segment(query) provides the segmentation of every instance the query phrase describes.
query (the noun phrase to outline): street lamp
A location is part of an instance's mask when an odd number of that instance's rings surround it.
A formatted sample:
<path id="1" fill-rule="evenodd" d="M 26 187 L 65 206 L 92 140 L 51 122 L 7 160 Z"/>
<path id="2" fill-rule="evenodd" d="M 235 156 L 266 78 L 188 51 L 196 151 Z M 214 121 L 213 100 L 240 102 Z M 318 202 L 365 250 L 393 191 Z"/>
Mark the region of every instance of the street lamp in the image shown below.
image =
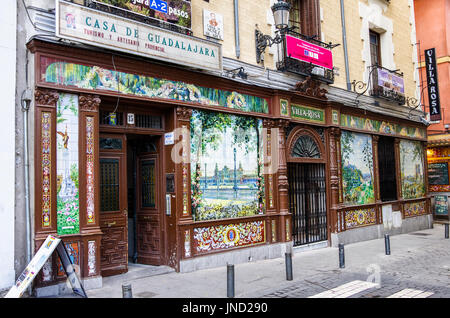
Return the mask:
<path id="1" fill-rule="evenodd" d="M 274 39 L 269 35 L 265 35 L 258 30 L 255 30 L 256 49 L 256 53 L 257 63 L 261 62 L 261 57 L 266 47 L 281 43 L 283 39 L 283 35 L 291 28 L 288 27 L 289 19 L 289 13 L 291 8 L 291 4 L 282 0 L 280 0 L 272 6 L 271 9 L 273 13 L 275 26 L 276 30 L 276 35 Z"/>

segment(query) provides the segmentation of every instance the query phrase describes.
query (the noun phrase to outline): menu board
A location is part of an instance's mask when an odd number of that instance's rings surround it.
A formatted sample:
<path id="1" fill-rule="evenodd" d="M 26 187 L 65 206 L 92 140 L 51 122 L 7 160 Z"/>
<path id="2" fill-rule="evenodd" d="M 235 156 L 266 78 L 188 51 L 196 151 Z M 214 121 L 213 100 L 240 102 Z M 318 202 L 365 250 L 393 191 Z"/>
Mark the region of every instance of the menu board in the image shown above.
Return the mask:
<path id="1" fill-rule="evenodd" d="M 446 162 L 441 162 L 437 163 L 429 163 L 428 166 L 428 180 L 430 185 L 448 185 L 449 183 L 448 168 L 448 163 Z"/>
<path id="2" fill-rule="evenodd" d="M 448 215 L 448 202 L 447 204 L 448 197 L 445 195 L 437 195 L 435 196 L 434 197 L 435 205 L 434 209 L 435 215 L 440 215 L 445 216 L 443 215 Z"/>

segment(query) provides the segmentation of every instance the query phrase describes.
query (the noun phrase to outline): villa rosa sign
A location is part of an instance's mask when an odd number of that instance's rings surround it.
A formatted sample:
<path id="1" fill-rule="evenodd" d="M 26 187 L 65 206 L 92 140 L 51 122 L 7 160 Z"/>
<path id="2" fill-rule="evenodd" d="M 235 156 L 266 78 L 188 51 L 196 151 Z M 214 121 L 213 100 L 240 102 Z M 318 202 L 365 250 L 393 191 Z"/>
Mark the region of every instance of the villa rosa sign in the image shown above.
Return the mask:
<path id="1" fill-rule="evenodd" d="M 286 36 L 286 52 L 288 57 L 297 59 L 301 61 L 309 63 L 329 69 L 333 69 L 332 55 L 331 50 L 326 49 L 303 40 L 287 35 Z"/>
<path id="2" fill-rule="evenodd" d="M 150 26 L 145 24 L 97 11 L 81 6 L 57 0 L 56 27 L 56 36 L 84 43 L 134 54 L 198 68 L 218 71 L 222 71 L 222 58 L 221 45 L 205 40 L 195 38 Z"/>

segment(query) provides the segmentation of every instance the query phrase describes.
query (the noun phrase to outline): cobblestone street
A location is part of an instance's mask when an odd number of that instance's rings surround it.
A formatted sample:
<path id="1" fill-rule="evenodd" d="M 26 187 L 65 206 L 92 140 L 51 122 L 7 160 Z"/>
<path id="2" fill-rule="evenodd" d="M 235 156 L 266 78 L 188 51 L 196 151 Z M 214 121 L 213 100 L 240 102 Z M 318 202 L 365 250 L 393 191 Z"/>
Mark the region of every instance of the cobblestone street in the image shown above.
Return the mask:
<path id="1" fill-rule="evenodd" d="M 379 239 L 351 244 L 345 246 L 345 268 L 339 268 L 338 248 L 329 247 L 299 252 L 295 250 L 292 258 L 293 266 L 293 281 L 287 281 L 284 257 L 240 264 L 235 264 L 235 298 L 257 299 L 262 298 L 294 298 L 321 297 L 370 298 L 403 297 L 450 298 L 450 239 L 444 239 L 444 225 L 435 224 L 434 228 L 413 233 L 390 236 L 391 255 L 385 255 L 384 239 Z M 102 288 L 87 291 L 89 298 L 107 298 L 114 297 L 121 298 L 121 283 L 126 282 L 132 284 L 134 298 L 187 298 L 218 298 L 227 298 L 226 266 L 214 268 L 185 273 L 165 272 L 150 276 L 140 275 L 132 273 L 105 278 Z"/>
<path id="2" fill-rule="evenodd" d="M 391 237 L 392 255 L 380 255 L 380 247 L 384 249 L 383 240 L 375 240 L 370 242 L 360 243 L 367 246 L 367 250 L 363 251 L 356 246 L 346 246 L 346 257 L 351 259 L 346 262 L 346 268 L 342 269 L 324 270 L 317 269 L 315 274 L 300 278 L 288 286 L 266 293 L 260 297 L 288 297 L 297 298 L 310 297 L 356 280 L 373 282 L 374 287 L 368 288 L 348 296 L 348 297 L 385 298 L 390 296 L 395 297 L 397 293 L 407 289 L 411 289 L 428 293 L 422 296 L 433 298 L 450 297 L 450 241 L 444 238 L 443 226 L 438 224 L 434 229 Z M 297 254 L 294 261 L 301 262 L 302 256 Z M 375 254 L 369 255 L 373 247 Z M 405 296 L 409 298 L 408 290 Z M 296 275 L 304 276 L 300 272 Z M 325 294 L 329 297 L 333 295 Z"/>

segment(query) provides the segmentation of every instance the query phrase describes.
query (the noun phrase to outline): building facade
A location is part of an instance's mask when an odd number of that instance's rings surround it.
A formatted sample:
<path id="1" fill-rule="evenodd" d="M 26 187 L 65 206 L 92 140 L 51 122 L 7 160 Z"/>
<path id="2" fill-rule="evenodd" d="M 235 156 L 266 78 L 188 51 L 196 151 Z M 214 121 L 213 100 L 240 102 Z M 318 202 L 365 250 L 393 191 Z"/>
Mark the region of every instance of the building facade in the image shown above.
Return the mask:
<path id="1" fill-rule="evenodd" d="M 16 40 L 15 36 L 16 32 L 17 12 L 15 1 L 6 1 L 5 8 L 0 14 L 0 18 L 5 29 L 7 35 L 0 40 L 0 63 L 5 75 L 1 82 L 4 110 L 5 123 L 1 128 L 1 132 L 3 136 L 1 143 L 1 164 L 5 167 L 2 176 L 3 181 L 0 196 L 0 249 L 2 252 L 2 257 L 0 261 L 0 290 L 11 286 L 14 282 L 15 277 L 14 262 L 14 239 L 15 233 L 14 218 L 15 168 L 15 120 L 16 88 L 15 84 L 16 70 Z"/>
<path id="2" fill-rule="evenodd" d="M 448 177 L 449 147 L 450 143 L 448 111 L 449 107 L 448 98 L 449 79 L 448 75 L 450 65 L 448 43 L 448 33 L 450 5 L 450 1 L 435 1 L 432 6 L 423 1 L 415 1 L 417 39 L 420 44 L 420 67 L 422 80 L 423 102 L 430 114 L 436 113 L 428 129 L 428 146 L 427 153 L 429 169 L 429 187 L 435 220 L 448 221 L 448 196 L 450 188 Z M 435 105 L 441 106 L 436 109 Z"/>
<path id="3" fill-rule="evenodd" d="M 18 37 L 18 53 L 26 58 L 27 78 L 18 84 L 18 91 L 32 89 L 34 98 L 29 111 L 31 196 L 33 230 L 29 238 L 36 250 L 50 233 L 62 238 L 87 288 L 101 287 L 102 277 L 127 272 L 129 262 L 153 265 L 168 265 L 181 272 L 251 260 L 281 257 L 286 250 L 316 243 L 322 247 L 381 237 L 386 232 L 394 234 L 431 227 L 430 203 L 426 178 L 427 164 L 424 152 L 427 136 L 423 113 L 417 105 L 419 96 L 413 1 L 291 1 L 289 28 L 277 32 L 271 6 L 279 2 L 266 0 L 261 2 L 200 0 L 160 2 L 153 8 L 137 1 L 40 1 L 18 3 L 19 23 L 26 31 Z M 46 263 L 36 283 L 38 295 L 55 293 L 66 278 L 56 256 Z M 21 242 L 16 248 L 16 260 L 21 256 Z"/>

